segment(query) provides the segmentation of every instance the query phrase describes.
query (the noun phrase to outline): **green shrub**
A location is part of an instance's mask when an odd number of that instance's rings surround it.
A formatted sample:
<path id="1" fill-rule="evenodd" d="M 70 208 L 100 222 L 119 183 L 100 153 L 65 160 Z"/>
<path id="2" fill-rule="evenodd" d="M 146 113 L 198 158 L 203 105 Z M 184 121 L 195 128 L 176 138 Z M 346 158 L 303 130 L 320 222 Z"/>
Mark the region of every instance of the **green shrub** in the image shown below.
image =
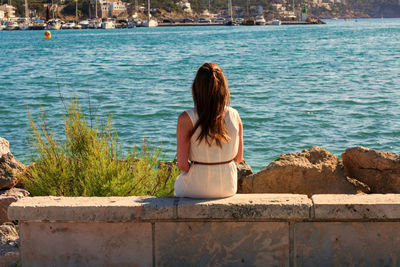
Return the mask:
<path id="1" fill-rule="evenodd" d="M 143 195 L 166 196 L 173 195 L 173 186 L 179 171 L 176 164 L 166 164 L 159 161 L 161 153 L 159 149 L 151 147 L 144 141 L 140 149 L 134 148 L 128 155 L 124 156 L 119 143 L 117 131 L 113 129 L 110 116 L 104 125 L 99 127 L 97 122 L 95 127 L 89 126 L 81 110 L 77 99 L 71 99 L 70 105 L 66 107 L 66 113 L 64 117 L 64 127 L 65 137 L 60 142 L 55 136 L 54 131 L 50 129 L 46 123 L 46 117 L 42 110 L 41 120 L 37 125 L 29 114 L 30 128 L 30 144 L 33 148 L 32 163 L 24 174 L 23 181 L 27 190 L 34 196 L 52 195 L 57 196 L 120 196 Z"/>

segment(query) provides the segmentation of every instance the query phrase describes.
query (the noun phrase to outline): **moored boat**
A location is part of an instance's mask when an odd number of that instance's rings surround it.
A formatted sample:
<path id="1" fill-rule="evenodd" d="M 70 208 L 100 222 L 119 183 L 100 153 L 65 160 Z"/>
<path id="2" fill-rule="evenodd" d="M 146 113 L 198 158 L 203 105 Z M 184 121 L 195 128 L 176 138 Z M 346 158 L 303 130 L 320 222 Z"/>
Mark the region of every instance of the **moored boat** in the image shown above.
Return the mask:
<path id="1" fill-rule="evenodd" d="M 89 20 L 82 20 L 84 21 L 80 21 L 79 24 L 80 25 L 82 29 L 86 29 L 89 28 Z"/>
<path id="2" fill-rule="evenodd" d="M 271 26 L 272 25 L 278 26 L 281 25 L 281 21 L 279 20 L 272 20 L 271 22 Z"/>
<path id="3" fill-rule="evenodd" d="M 69 21 L 63 25 L 62 24 L 62 29 L 74 29 L 75 25 L 76 25 L 75 22 L 76 21 L 71 21 L 73 20 Z"/>
<path id="4" fill-rule="evenodd" d="M 19 28 L 19 23 L 18 25 L 17 21 L 8 21 L 6 25 L 5 30 L 9 31 L 18 30 Z"/>
<path id="5" fill-rule="evenodd" d="M 141 26 L 146 27 L 156 27 L 158 26 L 158 22 L 155 20 L 151 19 L 150 8 L 150 0 L 148 0 L 148 20 L 144 22 Z"/>
<path id="6" fill-rule="evenodd" d="M 257 16 L 256 19 L 256 24 L 259 25 L 265 25 L 266 23 L 266 22 L 265 18 L 261 15 L 259 16 Z"/>
<path id="7" fill-rule="evenodd" d="M 46 28 L 46 24 L 44 20 L 35 20 L 37 21 L 33 21 L 32 25 L 30 27 L 31 30 L 44 30 Z"/>
<path id="8" fill-rule="evenodd" d="M 48 21 L 47 25 L 47 29 L 52 30 L 57 30 L 61 29 L 62 23 L 61 25 L 61 20 L 59 19 L 51 19 L 53 20 Z"/>
<path id="9" fill-rule="evenodd" d="M 104 20 L 103 20 L 102 24 L 102 28 L 105 29 L 115 29 L 115 24 L 113 19 L 108 18 Z"/>
<path id="10" fill-rule="evenodd" d="M 102 28 L 102 23 L 100 19 L 91 19 L 93 20 L 89 20 L 89 23 L 88 28 L 91 29 L 95 29 Z"/>

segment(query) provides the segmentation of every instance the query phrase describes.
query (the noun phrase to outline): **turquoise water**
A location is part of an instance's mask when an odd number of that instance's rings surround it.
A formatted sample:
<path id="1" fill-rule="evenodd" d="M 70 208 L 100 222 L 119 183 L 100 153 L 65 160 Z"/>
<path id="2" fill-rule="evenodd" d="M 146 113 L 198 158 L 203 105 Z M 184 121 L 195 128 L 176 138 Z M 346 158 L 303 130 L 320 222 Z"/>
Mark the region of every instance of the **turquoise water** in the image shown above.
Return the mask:
<path id="1" fill-rule="evenodd" d="M 255 170 L 259 170 L 283 153 L 296 152 L 318 144 L 339 156 L 347 147 L 361 145 L 385 151 L 400 153 L 398 138 L 400 131 L 400 19 L 371 19 L 354 21 L 328 21 L 328 25 L 231 27 L 174 27 L 144 28 L 113 30 L 70 30 L 52 32 L 52 40 L 44 40 L 43 31 L 11 32 L 0 31 L 0 136 L 9 140 L 13 154 L 26 163 L 30 160 L 27 147 L 28 127 L 27 105 L 34 118 L 40 115 L 40 106 L 47 112 L 49 125 L 61 127 L 62 105 L 59 96 L 58 84 L 63 97 L 78 96 L 87 113 L 89 93 L 93 111 L 99 120 L 105 119 L 108 114 L 112 114 L 114 123 L 127 151 L 134 143 L 140 143 L 144 136 L 157 145 L 161 144 L 167 159 L 172 159 L 175 154 L 175 135 L 176 119 L 182 111 L 192 107 L 190 87 L 198 66 L 206 62 L 214 62 L 220 65 L 226 73 L 231 92 L 232 104 L 240 113 L 244 126 L 245 159 Z"/>

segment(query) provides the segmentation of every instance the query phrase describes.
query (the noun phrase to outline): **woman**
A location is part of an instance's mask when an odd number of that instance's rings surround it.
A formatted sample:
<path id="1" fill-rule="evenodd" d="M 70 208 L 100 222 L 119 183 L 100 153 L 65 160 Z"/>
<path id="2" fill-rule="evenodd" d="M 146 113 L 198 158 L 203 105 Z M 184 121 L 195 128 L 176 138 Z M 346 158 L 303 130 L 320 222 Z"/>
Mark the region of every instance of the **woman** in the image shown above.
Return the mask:
<path id="1" fill-rule="evenodd" d="M 175 183 L 175 195 L 179 197 L 209 198 L 226 197 L 234 195 L 237 190 L 237 170 L 235 162 L 241 162 L 243 158 L 242 124 L 238 112 L 230 106 L 230 95 L 227 82 L 222 69 L 214 63 L 205 63 L 198 70 L 192 85 L 192 95 L 195 107 L 180 114 L 177 125 L 177 154 L 178 166 L 183 172 L 177 179 Z"/>

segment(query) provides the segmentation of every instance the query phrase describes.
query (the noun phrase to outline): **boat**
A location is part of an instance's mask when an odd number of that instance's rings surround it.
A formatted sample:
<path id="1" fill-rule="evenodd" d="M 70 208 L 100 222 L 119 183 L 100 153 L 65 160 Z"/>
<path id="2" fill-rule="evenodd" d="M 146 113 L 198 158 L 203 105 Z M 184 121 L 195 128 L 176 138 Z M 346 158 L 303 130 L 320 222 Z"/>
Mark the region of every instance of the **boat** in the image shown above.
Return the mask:
<path id="1" fill-rule="evenodd" d="M 144 22 L 143 25 L 145 27 L 156 27 L 158 26 L 158 22 L 155 20 L 150 19 L 150 20 Z"/>
<path id="2" fill-rule="evenodd" d="M 68 21 L 68 22 L 63 25 L 62 24 L 62 29 L 74 29 L 75 25 L 76 25 L 75 22 L 76 21 Z"/>
<path id="3" fill-rule="evenodd" d="M 114 19 L 106 18 L 108 19 L 104 19 L 102 23 L 102 28 L 105 29 L 115 29 L 115 24 L 113 20 Z"/>
<path id="4" fill-rule="evenodd" d="M 33 22 L 30 28 L 32 30 L 44 30 L 46 28 L 46 24 L 44 20 L 37 20 L 33 21 Z"/>
<path id="5" fill-rule="evenodd" d="M 29 30 L 32 25 L 30 25 L 29 20 L 28 18 L 23 18 L 18 21 L 19 26 L 19 30 Z"/>
<path id="6" fill-rule="evenodd" d="M 79 24 L 80 25 L 82 29 L 86 29 L 89 28 L 89 20 L 82 20 L 84 21 L 80 21 Z"/>
<path id="7" fill-rule="evenodd" d="M 256 21 L 254 19 L 250 18 L 247 18 L 243 20 L 242 25 L 248 25 L 246 26 L 256 25 Z"/>
<path id="8" fill-rule="evenodd" d="M 251 25 L 256 25 L 256 21 L 252 18 L 249 15 L 249 0 L 247 0 L 246 3 L 246 18 L 243 20 L 242 25 L 250 26 Z"/>
<path id="9" fill-rule="evenodd" d="M 0 31 L 5 29 L 6 28 L 6 24 L 2 22 L 0 24 Z"/>
<path id="10" fill-rule="evenodd" d="M 150 8 L 150 0 L 148 0 L 148 20 L 143 23 L 142 26 L 145 27 L 156 27 L 158 26 L 158 22 L 155 20 L 151 19 Z"/>
<path id="11" fill-rule="evenodd" d="M 265 18 L 261 15 L 260 15 L 256 17 L 256 25 L 265 25 L 266 23 L 266 22 Z"/>
<path id="12" fill-rule="evenodd" d="M 29 15 L 28 4 L 28 0 L 25 0 L 24 6 L 25 10 L 25 18 L 22 18 L 19 22 L 19 29 L 22 30 L 29 30 L 31 27 L 32 26 L 30 22 Z"/>
<path id="13" fill-rule="evenodd" d="M 271 23 L 271 25 L 276 25 L 277 26 L 281 25 L 281 21 L 276 19 L 277 20 L 272 20 Z"/>
<path id="14" fill-rule="evenodd" d="M 100 19 L 91 19 L 93 20 L 89 20 L 89 23 L 88 28 L 91 29 L 97 29 L 102 28 L 102 23 Z"/>
<path id="15" fill-rule="evenodd" d="M 47 25 L 47 29 L 52 30 L 57 30 L 61 29 L 62 23 L 61 25 L 61 20 L 59 19 L 51 19 L 53 20 L 48 21 Z"/>
<path id="16" fill-rule="evenodd" d="M 229 18 L 225 24 L 225 25 L 230 26 L 237 26 L 238 24 L 234 19 L 233 21 L 232 8 L 232 0 L 229 0 L 228 3 Z"/>
<path id="17" fill-rule="evenodd" d="M 10 31 L 18 30 L 19 28 L 19 23 L 18 25 L 17 21 L 8 21 L 6 25 L 5 30 Z"/>

